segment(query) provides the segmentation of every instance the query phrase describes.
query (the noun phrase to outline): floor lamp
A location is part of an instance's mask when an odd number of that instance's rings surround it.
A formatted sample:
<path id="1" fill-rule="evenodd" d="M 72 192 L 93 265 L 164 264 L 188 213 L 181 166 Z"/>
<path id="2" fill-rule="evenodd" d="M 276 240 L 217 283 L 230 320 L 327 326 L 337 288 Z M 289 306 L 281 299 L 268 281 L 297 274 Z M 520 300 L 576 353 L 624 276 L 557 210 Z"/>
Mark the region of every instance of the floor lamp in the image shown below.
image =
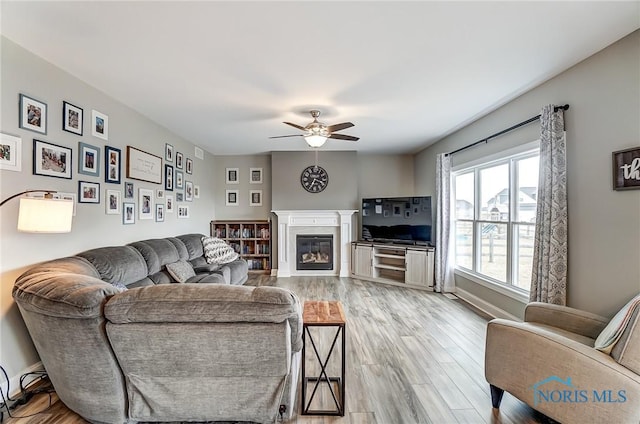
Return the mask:
<path id="1" fill-rule="evenodd" d="M 22 232 L 39 233 L 67 233 L 71 231 L 73 211 L 73 200 L 57 199 L 52 198 L 55 191 L 45 190 L 27 190 L 11 196 L 0 203 L 0 207 L 12 199 L 28 193 L 45 193 L 43 197 L 31 197 L 25 196 L 20 199 L 17 230 Z"/>

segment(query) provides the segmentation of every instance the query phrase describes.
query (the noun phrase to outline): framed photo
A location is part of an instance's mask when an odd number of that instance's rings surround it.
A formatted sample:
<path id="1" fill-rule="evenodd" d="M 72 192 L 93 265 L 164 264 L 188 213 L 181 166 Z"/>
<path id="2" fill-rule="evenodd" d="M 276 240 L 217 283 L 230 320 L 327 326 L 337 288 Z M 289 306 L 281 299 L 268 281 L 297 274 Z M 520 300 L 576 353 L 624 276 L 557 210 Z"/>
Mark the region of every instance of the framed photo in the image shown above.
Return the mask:
<path id="1" fill-rule="evenodd" d="M 125 182 L 125 191 L 124 198 L 127 199 L 133 199 L 134 197 L 134 184 L 131 182 Z"/>
<path id="2" fill-rule="evenodd" d="M 77 193 L 60 192 L 56 192 L 58 193 L 53 193 L 53 198 L 58 199 L 69 200 L 73 201 L 73 211 L 72 216 L 76 216 Z"/>
<path id="3" fill-rule="evenodd" d="M 613 190 L 619 190 L 640 189 L 640 146 L 611 153 L 612 154 L 613 162 Z"/>
<path id="4" fill-rule="evenodd" d="M 99 183 L 84 181 L 78 181 L 78 193 L 79 203 L 100 203 L 100 185 Z"/>
<path id="5" fill-rule="evenodd" d="M 193 201 L 193 182 L 189 181 L 185 181 L 185 199 L 188 203 L 189 202 Z"/>
<path id="6" fill-rule="evenodd" d="M 251 185 L 252 184 L 262 184 L 263 182 L 263 176 L 262 178 L 263 173 L 263 169 L 261 168 L 250 168 L 249 176 Z"/>
<path id="7" fill-rule="evenodd" d="M 105 190 L 105 196 L 106 200 L 105 202 L 106 214 L 114 214 L 119 215 L 121 212 L 120 206 L 121 202 L 121 192 L 118 190 Z"/>
<path id="8" fill-rule="evenodd" d="M 193 172 L 193 163 L 192 159 L 188 158 L 186 160 L 186 173 L 188 174 L 192 174 Z"/>
<path id="9" fill-rule="evenodd" d="M 21 172 L 22 152 L 22 139 L 19 137 L 6 134 L 0 132 L 0 169 L 5 170 Z"/>
<path id="10" fill-rule="evenodd" d="M 262 206 L 262 190 L 250 190 L 249 195 L 249 202 L 250 206 Z"/>
<path id="11" fill-rule="evenodd" d="M 239 201 L 238 197 L 239 193 L 239 190 L 226 190 L 226 206 L 237 206 L 239 205 Z"/>
<path id="12" fill-rule="evenodd" d="M 138 208 L 139 206 L 138 218 L 139 220 L 154 219 L 154 194 L 153 190 L 149 189 L 145 189 L 139 188 Z"/>
<path id="13" fill-rule="evenodd" d="M 226 176 L 225 180 L 226 184 L 239 184 L 239 168 L 226 168 Z"/>
<path id="14" fill-rule="evenodd" d="M 176 152 L 176 160 L 175 165 L 177 169 L 183 169 L 183 154 L 179 152 Z"/>
<path id="15" fill-rule="evenodd" d="M 173 158 L 174 152 L 173 145 L 166 143 L 165 146 L 165 161 L 168 162 L 173 162 Z"/>
<path id="16" fill-rule="evenodd" d="M 78 145 L 79 150 L 78 171 L 79 174 L 89 175 L 99 177 L 100 153 L 100 148 L 98 147 L 87 144 L 88 143 L 79 142 Z"/>
<path id="17" fill-rule="evenodd" d="M 68 179 L 72 179 L 72 149 L 46 142 L 34 139 L 33 142 L 33 175 L 39 175 L 48 176 Z"/>
<path id="18" fill-rule="evenodd" d="M 189 218 L 189 206 L 183 205 L 178 205 L 177 210 L 178 210 L 177 214 L 179 219 L 182 219 Z"/>
<path id="19" fill-rule="evenodd" d="M 166 164 L 165 165 L 165 190 L 168 191 L 173 191 L 174 183 L 174 169 L 172 165 Z"/>
<path id="20" fill-rule="evenodd" d="M 140 180 L 158 184 L 162 184 L 162 158 L 148 153 L 131 146 L 127 146 L 127 178 Z"/>
<path id="21" fill-rule="evenodd" d="M 165 205 L 163 204 L 156 204 L 156 208 L 155 219 L 156 222 L 162 222 L 164 221 L 165 209 Z"/>
<path id="22" fill-rule="evenodd" d="M 96 110 L 92 110 L 92 135 L 96 137 L 100 138 L 104 140 L 108 140 L 108 116 Z"/>
<path id="23" fill-rule="evenodd" d="M 178 189 L 182 189 L 184 186 L 183 172 L 182 171 L 176 170 L 175 173 L 175 188 Z"/>
<path id="24" fill-rule="evenodd" d="M 20 94 L 20 118 L 19 127 L 25 129 L 37 132 L 43 134 L 47 134 L 47 105 L 44 103 L 29 97 L 23 94 Z"/>
<path id="25" fill-rule="evenodd" d="M 176 192 L 176 202 L 183 202 L 184 200 L 183 193 L 181 192 Z"/>
<path id="26" fill-rule="evenodd" d="M 194 185 L 193 194 L 196 199 L 200 198 L 200 189 L 199 185 Z"/>
<path id="27" fill-rule="evenodd" d="M 124 225 L 133 224 L 135 223 L 135 204 L 133 203 L 132 203 L 127 202 L 123 203 L 123 223 Z"/>
<path id="28" fill-rule="evenodd" d="M 63 100 L 63 130 L 83 136 L 83 109 L 69 103 Z"/>
<path id="29" fill-rule="evenodd" d="M 174 211 L 174 200 L 173 195 L 166 195 L 166 213 L 173 213 Z"/>
<path id="30" fill-rule="evenodd" d="M 156 198 L 159 199 L 164 199 L 164 190 L 160 189 L 159 188 L 156 192 Z"/>
<path id="31" fill-rule="evenodd" d="M 108 183 L 121 184 L 121 150 L 110 146 L 105 146 L 105 182 Z"/>

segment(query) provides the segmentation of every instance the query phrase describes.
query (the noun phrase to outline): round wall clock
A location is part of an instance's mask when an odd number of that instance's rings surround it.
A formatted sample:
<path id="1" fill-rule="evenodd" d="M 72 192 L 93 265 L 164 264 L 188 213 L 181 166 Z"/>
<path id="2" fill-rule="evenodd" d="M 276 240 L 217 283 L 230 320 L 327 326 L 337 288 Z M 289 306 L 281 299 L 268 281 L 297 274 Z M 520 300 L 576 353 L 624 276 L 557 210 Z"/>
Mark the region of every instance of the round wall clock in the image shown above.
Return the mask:
<path id="1" fill-rule="evenodd" d="M 301 175 L 301 184 L 304 189 L 311 193 L 318 193 L 323 191 L 327 187 L 328 183 L 328 174 L 324 168 L 317 166 L 309 166 L 304 169 Z"/>

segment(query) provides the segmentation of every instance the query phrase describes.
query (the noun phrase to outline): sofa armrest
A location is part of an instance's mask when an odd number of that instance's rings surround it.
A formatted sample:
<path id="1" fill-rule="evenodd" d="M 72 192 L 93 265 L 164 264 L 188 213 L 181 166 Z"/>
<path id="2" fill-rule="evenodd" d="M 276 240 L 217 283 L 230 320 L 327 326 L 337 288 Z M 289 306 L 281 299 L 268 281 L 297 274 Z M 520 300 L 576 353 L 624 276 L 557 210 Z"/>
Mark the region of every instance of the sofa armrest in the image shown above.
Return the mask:
<path id="1" fill-rule="evenodd" d="M 524 320 L 526 322 L 534 322 L 559 328 L 574 333 L 595 339 L 608 324 L 609 319 L 598 315 L 570 307 L 538 302 L 533 302 L 526 305 Z"/>
<path id="2" fill-rule="evenodd" d="M 291 329 L 292 348 L 294 352 L 301 348 L 302 323 L 300 301 L 290 290 L 273 287 L 256 287 L 217 285 L 185 284 L 171 284 L 145 287 L 129 290 L 112 297 L 105 306 L 105 316 L 113 324 L 174 322 L 175 323 L 224 323 L 247 322 L 274 323 L 288 321 Z"/>

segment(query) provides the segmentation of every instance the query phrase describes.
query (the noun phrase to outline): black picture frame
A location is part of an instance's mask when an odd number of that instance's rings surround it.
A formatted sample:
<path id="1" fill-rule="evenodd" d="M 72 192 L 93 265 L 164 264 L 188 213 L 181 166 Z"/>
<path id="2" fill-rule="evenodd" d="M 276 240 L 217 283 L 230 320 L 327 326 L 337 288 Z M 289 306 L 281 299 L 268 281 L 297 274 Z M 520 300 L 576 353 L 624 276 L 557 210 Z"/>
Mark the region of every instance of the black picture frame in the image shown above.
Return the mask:
<path id="1" fill-rule="evenodd" d="M 165 164 L 165 170 L 164 187 L 166 191 L 173 191 L 174 189 L 174 169 L 173 165 Z"/>
<path id="2" fill-rule="evenodd" d="M 63 100 L 63 122 L 62 126 L 63 130 L 72 133 L 82 136 L 83 134 L 83 109 L 77 106 Z"/>
<path id="3" fill-rule="evenodd" d="M 640 147 L 635 147 L 618 151 L 612 153 L 613 188 L 614 190 L 618 191 L 625 190 L 640 189 Z"/>
<path id="4" fill-rule="evenodd" d="M 43 141 L 35 139 L 33 141 L 33 174 L 37 175 L 68 179 L 72 179 L 72 149 L 70 148 Z"/>
<path id="5" fill-rule="evenodd" d="M 193 163 L 192 159 L 188 158 L 186 158 L 186 168 L 185 170 L 187 174 L 192 174 L 193 172 Z"/>
<path id="6" fill-rule="evenodd" d="M 100 183 L 95 182 L 83 181 L 78 181 L 78 203 L 89 203 L 100 204 Z"/>
<path id="7" fill-rule="evenodd" d="M 122 169 L 122 157 L 121 150 L 117 148 L 110 146 L 105 146 L 105 183 L 119 184 L 121 183 Z"/>

